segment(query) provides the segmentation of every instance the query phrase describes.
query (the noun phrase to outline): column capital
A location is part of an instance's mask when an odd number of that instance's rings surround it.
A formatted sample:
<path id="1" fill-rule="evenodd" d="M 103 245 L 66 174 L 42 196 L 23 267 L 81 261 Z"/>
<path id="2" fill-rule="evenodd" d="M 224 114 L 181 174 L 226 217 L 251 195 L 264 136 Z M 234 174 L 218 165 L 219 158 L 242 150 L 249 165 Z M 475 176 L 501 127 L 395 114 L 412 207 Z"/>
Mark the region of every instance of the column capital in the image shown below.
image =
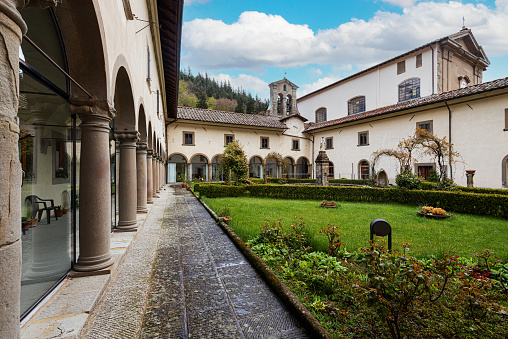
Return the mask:
<path id="1" fill-rule="evenodd" d="M 153 155 L 153 149 L 149 149 L 148 147 L 147 152 L 147 156 L 152 157 Z"/>
<path id="2" fill-rule="evenodd" d="M 79 98 L 75 97 L 68 100 L 71 102 L 70 109 L 73 114 L 77 114 L 82 121 L 81 126 L 94 125 L 107 125 L 109 131 L 109 124 L 116 115 L 116 111 L 112 105 L 106 100 L 102 100 L 94 98 Z"/>
<path id="3" fill-rule="evenodd" d="M 119 140 L 121 144 L 125 142 L 132 142 L 137 143 L 139 140 L 140 134 L 138 131 L 134 131 L 124 130 L 123 131 L 119 130 L 115 130 L 114 137 Z"/>
<path id="4" fill-rule="evenodd" d="M 20 13 L 19 12 L 22 8 L 26 6 L 26 0 L 3 0 L 0 4 L 0 13 L 3 13 L 5 15 L 15 23 L 17 24 L 21 32 L 20 37 L 28 32 L 27 26 Z M 19 35 L 19 30 L 18 33 Z"/>
<path id="5" fill-rule="evenodd" d="M 147 152 L 147 143 L 145 142 L 137 142 L 137 153 L 146 154 Z"/>

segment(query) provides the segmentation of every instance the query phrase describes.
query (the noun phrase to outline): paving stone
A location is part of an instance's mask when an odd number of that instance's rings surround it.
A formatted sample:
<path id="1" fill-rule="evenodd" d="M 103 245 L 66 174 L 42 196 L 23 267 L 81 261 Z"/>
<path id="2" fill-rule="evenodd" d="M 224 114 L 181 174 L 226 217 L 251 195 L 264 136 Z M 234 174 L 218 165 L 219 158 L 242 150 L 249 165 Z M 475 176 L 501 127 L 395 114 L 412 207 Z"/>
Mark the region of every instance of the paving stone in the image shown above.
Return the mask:
<path id="1" fill-rule="evenodd" d="M 208 312 L 195 312 L 188 315 L 188 338 L 227 338 L 229 339 L 242 338 L 240 331 L 238 328 L 234 315 L 229 306 L 226 305 Z"/>
<path id="2" fill-rule="evenodd" d="M 186 300 L 186 305 L 189 311 L 189 312 L 201 310 L 206 310 L 215 307 L 220 304 L 227 303 L 227 297 L 222 284 L 215 274 L 216 273 L 210 273 L 184 278 L 184 288 Z"/>
<path id="3" fill-rule="evenodd" d="M 269 312 L 256 316 L 244 319 L 239 321 L 242 331 L 246 338 L 263 338 L 276 335 L 288 331 L 295 329 L 298 326 L 294 318 L 285 310 L 280 310 L 273 312 Z"/>
<path id="4" fill-rule="evenodd" d="M 184 338 L 185 334 L 185 330 L 184 326 L 185 322 L 184 315 L 184 306 L 180 303 L 173 304 L 167 303 L 159 306 L 148 308 L 145 313 L 142 326 L 140 338 L 144 338 L 148 339 L 153 338 Z"/>

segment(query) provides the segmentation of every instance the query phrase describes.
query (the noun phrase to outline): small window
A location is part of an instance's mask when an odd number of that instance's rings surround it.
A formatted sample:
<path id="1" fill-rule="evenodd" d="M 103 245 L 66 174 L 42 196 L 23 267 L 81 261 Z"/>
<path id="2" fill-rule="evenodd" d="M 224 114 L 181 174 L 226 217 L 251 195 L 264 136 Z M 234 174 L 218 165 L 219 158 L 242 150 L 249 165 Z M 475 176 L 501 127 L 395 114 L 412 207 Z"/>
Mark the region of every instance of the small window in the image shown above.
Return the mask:
<path id="1" fill-rule="evenodd" d="M 225 137 L 224 141 L 225 139 L 225 146 L 226 146 L 230 143 L 234 141 L 234 135 L 225 134 L 224 139 Z"/>
<path id="2" fill-rule="evenodd" d="M 360 96 L 353 98 L 348 101 L 348 115 L 350 115 L 360 113 L 365 111 L 365 96 Z"/>
<path id="3" fill-rule="evenodd" d="M 283 91 L 286 92 L 287 90 L 287 88 L 285 84 L 283 86 Z"/>
<path id="4" fill-rule="evenodd" d="M 397 74 L 400 74 L 405 73 L 405 59 L 404 61 L 398 62 L 397 65 Z"/>
<path id="5" fill-rule="evenodd" d="M 422 55 L 421 53 L 417 55 L 416 56 L 416 68 L 422 67 Z"/>
<path id="6" fill-rule="evenodd" d="M 426 131 L 430 133 L 433 133 L 433 125 L 432 120 L 429 121 L 417 122 L 417 126 L 418 128 Z"/>
<path id="7" fill-rule="evenodd" d="M 316 123 L 324 122 L 327 121 L 327 112 L 326 108 L 321 108 L 317 110 L 316 109 L 315 116 L 316 120 L 315 118 Z"/>
<path id="8" fill-rule="evenodd" d="M 334 166 L 333 162 L 329 162 L 328 173 L 328 177 L 329 179 L 333 179 L 334 177 Z"/>
<path id="9" fill-rule="evenodd" d="M 184 145 L 194 145 L 194 132 L 184 132 Z"/>
<path id="10" fill-rule="evenodd" d="M 326 141 L 326 149 L 333 149 L 333 137 L 329 137 L 325 139 Z"/>
<path id="11" fill-rule="evenodd" d="M 368 162 L 368 161 L 363 160 L 365 161 L 360 162 L 360 179 L 365 180 L 369 179 L 370 175 L 370 166 Z"/>
<path id="12" fill-rule="evenodd" d="M 362 146 L 369 145 L 369 133 L 368 131 L 358 132 L 358 146 Z"/>
<path id="13" fill-rule="evenodd" d="M 292 139 L 292 150 L 300 150 L 299 143 L 299 139 Z"/>
<path id="14" fill-rule="evenodd" d="M 259 148 L 264 149 L 269 149 L 269 138 L 267 137 L 261 137 L 261 147 Z"/>
<path id="15" fill-rule="evenodd" d="M 504 131 L 508 131 L 508 108 L 506 108 L 505 111 L 505 126 Z"/>
<path id="16" fill-rule="evenodd" d="M 414 78 L 406 80 L 399 85 L 399 102 L 400 102 L 412 99 L 419 98 L 420 96 L 420 79 L 418 78 Z"/>

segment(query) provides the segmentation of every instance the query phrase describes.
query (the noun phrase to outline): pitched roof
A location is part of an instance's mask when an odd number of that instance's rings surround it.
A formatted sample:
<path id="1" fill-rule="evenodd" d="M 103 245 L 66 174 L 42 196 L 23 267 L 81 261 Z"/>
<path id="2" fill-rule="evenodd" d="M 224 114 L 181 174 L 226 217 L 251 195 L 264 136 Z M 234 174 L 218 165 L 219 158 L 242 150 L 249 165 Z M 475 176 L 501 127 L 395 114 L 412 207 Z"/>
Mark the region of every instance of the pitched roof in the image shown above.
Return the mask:
<path id="1" fill-rule="evenodd" d="M 280 121 L 279 118 L 254 114 L 236 113 L 222 111 L 184 107 L 178 107 L 177 112 L 177 120 L 184 120 L 199 121 L 225 124 L 272 128 L 283 129 L 287 129 L 286 124 Z"/>
<path id="2" fill-rule="evenodd" d="M 421 46 L 404 53 L 361 71 L 351 75 L 319 89 L 305 95 L 297 99 L 297 102 L 301 101 L 308 97 L 312 96 L 323 91 L 336 86 L 342 83 L 374 70 L 381 66 L 394 62 L 396 60 L 438 43 L 441 43 L 447 41 L 452 41 L 469 36 L 471 41 L 475 48 L 479 48 L 479 55 L 476 56 L 481 59 L 485 58 L 484 62 L 486 65 L 490 64 L 482 48 L 477 43 L 472 34 L 470 29 L 464 28 L 462 30 L 456 33 L 440 38 Z"/>
<path id="3" fill-rule="evenodd" d="M 341 118 L 319 123 L 316 123 L 306 129 L 305 132 L 315 131 L 322 128 L 339 125 L 345 123 L 360 120 L 371 117 L 404 110 L 406 109 L 418 107 L 453 99 L 459 98 L 491 91 L 498 89 L 508 88 L 508 77 L 506 78 L 500 79 L 460 89 L 411 100 L 406 101 L 392 105 L 383 107 L 362 113 L 351 115 Z"/>

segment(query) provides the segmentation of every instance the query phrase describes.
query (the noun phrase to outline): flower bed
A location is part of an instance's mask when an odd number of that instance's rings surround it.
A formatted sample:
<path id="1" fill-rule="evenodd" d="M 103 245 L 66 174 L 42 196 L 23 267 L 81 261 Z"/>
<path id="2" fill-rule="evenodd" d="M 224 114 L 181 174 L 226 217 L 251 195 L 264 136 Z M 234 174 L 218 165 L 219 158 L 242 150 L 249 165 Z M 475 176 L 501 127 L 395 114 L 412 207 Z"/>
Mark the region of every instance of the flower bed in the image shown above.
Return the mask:
<path id="1" fill-rule="evenodd" d="M 451 214 L 447 213 L 444 209 L 440 208 L 435 208 L 431 206 L 423 206 L 421 210 L 418 211 L 418 214 L 428 218 L 433 218 L 440 219 L 447 218 L 451 216 Z"/>

